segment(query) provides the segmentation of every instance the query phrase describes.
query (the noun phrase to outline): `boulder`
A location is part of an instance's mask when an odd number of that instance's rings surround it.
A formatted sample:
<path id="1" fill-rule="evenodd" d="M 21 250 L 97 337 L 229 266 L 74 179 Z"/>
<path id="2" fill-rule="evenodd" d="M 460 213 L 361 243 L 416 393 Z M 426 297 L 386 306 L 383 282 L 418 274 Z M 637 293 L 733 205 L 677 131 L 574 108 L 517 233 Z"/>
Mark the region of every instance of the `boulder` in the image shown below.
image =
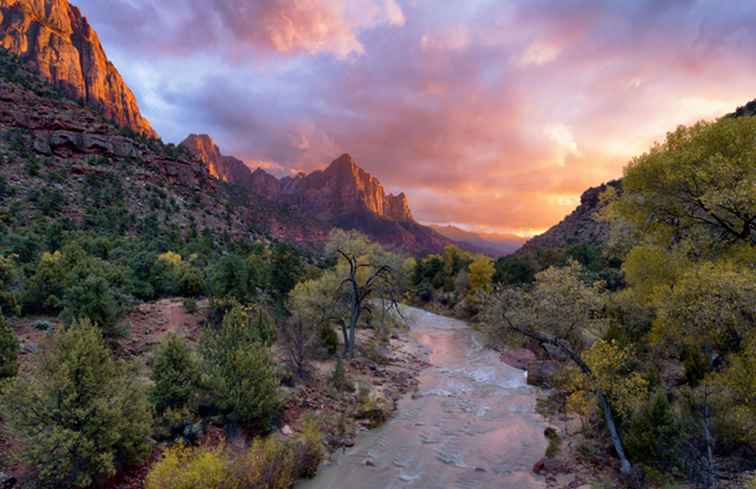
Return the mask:
<path id="1" fill-rule="evenodd" d="M 553 387 L 553 377 L 560 369 L 560 365 L 556 362 L 548 360 L 534 360 L 527 364 L 527 384 L 543 387 Z"/>

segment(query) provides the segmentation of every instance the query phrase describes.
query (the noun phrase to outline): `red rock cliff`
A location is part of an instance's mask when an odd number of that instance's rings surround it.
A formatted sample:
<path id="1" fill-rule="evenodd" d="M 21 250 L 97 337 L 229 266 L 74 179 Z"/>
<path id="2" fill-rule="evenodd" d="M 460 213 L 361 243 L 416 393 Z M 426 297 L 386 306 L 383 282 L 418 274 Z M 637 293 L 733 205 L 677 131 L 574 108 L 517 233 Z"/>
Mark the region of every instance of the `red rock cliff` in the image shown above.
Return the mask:
<path id="1" fill-rule="evenodd" d="M 112 63 L 108 60 L 97 35 L 77 7 L 71 6 L 67 0 L 0 0 L 0 45 L 18 56 L 26 63 L 72 98 L 79 99 L 96 108 L 117 124 L 149 137 L 158 137 L 149 123 L 141 114 L 134 95 Z"/>

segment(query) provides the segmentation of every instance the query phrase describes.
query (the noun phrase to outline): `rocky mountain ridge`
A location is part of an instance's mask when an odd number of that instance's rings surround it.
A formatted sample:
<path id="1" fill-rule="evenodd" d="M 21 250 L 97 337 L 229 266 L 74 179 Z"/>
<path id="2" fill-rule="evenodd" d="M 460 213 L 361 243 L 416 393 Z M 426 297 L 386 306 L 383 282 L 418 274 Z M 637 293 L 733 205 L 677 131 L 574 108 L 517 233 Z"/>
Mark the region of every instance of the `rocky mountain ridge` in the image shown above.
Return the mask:
<path id="1" fill-rule="evenodd" d="M 118 125 L 150 138 L 156 138 L 157 134 L 141 113 L 134 95 L 115 67 L 108 59 L 96 33 L 77 7 L 70 5 L 67 0 L 0 0 L 0 46 L 16 55 L 25 63 L 71 98 L 82 101 L 101 112 Z"/>
<path id="2" fill-rule="evenodd" d="M 601 185 L 587 189 L 581 196 L 581 202 L 577 208 L 560 222 L 542 234 L 534 237 L 527 241 L 517 253 L 526 253 L 551 248 L 557 248 L 574 245 L 591 243 L 596 244 L 604 243 L 608 239 L 609 229 L 608 223 L 595 219 L 596 213 L 604 207 L 599 197 L 606 190 L 610 187 L 614 187 L 617 191 L 622 192 L 622 180 L 612 180 Z"/>
<path id="3" fill-rule="evenodd" d="M 322 234 L 335 227 L 358 230 L 387 246 L 403 249 L 412 253 L 435 252 L 454 242 L 430 228 L 416 222 L 412 215 L 406 195 L 402 193 L 398 195 L 387 194 L 379 180 L 362 169 L 349 154 L 345 154 L 333 161 L 327 168 L 307 174 L 302 173 L 280 179 L 261 168 L 252 171 L 239 159 L 223 154 L 209 135 L 192 134 L 179 145 L 194 153 L 206 166 L 211 175 L 247 192 L 249 200 L 259 201 L 272 208 L 284 209 L 291 222 L 310 222 L 324 230 Z M 280 223 L 279 232 L 284 234 L 287 224 Z"/>
<path id="4" fill-rule="evenodd" d="M 299 174 L 278 179 L 260 167 L 252 171 L 240 160 L 232 156 L 223 155 L 210 136 L 191 134 L 180 144 L 195 153 L 208 167 L 211 174 L 224 181 L 240 185 L 265 198 L 308 209 L 319 218 L 326 220 L 356 212 L 369 211 L 377 216 L 396 221 L 413 221 L 408 199 L 404 193 L 396 195 L 386 193 L 380 181 L 360 167 L 349 154 L 345 154 L 336 159 L 325 170 L 317 170 L 309 174 Z"/>

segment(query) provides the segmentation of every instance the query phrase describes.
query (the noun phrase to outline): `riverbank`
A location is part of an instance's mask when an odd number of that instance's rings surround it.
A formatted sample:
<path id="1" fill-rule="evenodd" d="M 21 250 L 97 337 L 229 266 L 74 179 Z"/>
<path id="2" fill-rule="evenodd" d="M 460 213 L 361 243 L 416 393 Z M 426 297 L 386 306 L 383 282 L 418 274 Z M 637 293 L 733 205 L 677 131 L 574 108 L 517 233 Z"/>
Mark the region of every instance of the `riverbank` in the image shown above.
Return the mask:
<path id="1" fill-rule="evenodd" d="M 547 444 L 543 434 L 546 424 L 536 410 L 538 389 L 526 385 L 524 373 L 500 362 L 497 353 L 483 346 L 478 334 L 462 322 L 412 308 L 407 312 L 412 324 L 410 333 L 421 346 L 421 350 L 430 366 L 420 371 L 418 390 L 411 396 L 406 396 L 399 401 L 398 412 L 379 429 L 363 432 L 353 447 L 340 451 L 330 463 L 324 465 L 317 478 L 299 483 L 299 489 L 339 489 L 345 487 L 376 489 L 412 487 L 418 489 L 457 487 L 476 489 L 507 487 L 522 489 L 544 489 L 545 481 L 531 472 L 532 466 L 543 454 Z"/>

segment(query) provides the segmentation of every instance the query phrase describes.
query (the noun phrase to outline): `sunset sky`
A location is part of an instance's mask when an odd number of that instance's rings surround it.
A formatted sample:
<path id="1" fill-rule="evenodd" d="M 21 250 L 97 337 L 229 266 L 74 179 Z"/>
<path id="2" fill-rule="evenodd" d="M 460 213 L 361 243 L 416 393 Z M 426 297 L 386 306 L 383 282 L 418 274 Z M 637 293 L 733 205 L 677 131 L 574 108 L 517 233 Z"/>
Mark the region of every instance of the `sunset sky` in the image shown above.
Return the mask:
<path id="1" fill-rule="evenodd" d="M 428 223 L 453 223 L 476 230 L 529 234 L 548 228 L 573 209 L 584 189 L 621 175 L 623 165 L 677 125 L 724 114 L 756 97 L 756 2 L 749 0 L 609 0 L 605 1 L 473 0 L 74 0 L 99 33 L 108 54 L 137 95 L 143 111 L 166 142 L 179 142 L 190 132 L 211 134 L 224 152 L 281 173 L 314 170 L 347 151 L 391 191 L 405 191 L 417 220 Z"/>

